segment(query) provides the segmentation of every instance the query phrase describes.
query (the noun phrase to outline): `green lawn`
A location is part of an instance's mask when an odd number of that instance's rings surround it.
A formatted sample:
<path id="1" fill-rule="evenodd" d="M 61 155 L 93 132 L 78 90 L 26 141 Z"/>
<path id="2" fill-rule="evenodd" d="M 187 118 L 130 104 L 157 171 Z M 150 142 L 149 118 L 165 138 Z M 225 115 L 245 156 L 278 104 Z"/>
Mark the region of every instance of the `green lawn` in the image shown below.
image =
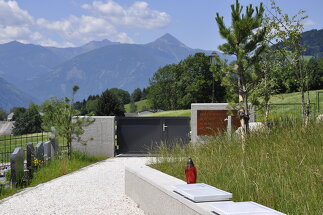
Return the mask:
<path id="1" fill-rule="evenodd" d="M 137 107 L 137 111 L 135 112 L 139 112 L 145 109 L 150 108 L 150 106 L 148 100 L 146 99 L 147 100 L 143 100 L 136 102 L 135 103 Z M 127 105 L 124 105 L 126 113 L 129 113 L 130 111 L 130 104 L 125 104 Z"/>
<path id="2" fill-rule="evenodd" d="M 233 201 L 254 201 L 282 212 L 291 215 L 297 215 L 304 214 L 319 215 L 323 214 L 323 158 L 322 154 L 323 144 L 323 124 L 311 124 L 306 127 L 300 126 L 300 123 L 291 122 L 289 123 L 277 124 L 270 132 L 254 134 L 245 141 L 246 148 L 243 152 L 241 140 L 237 137 L 230 139 L 223 137 L 219 137 L 197 146 L 188 145 L 187 147 L 178 146 L 173 148 L 162 147 L 159 151 L 157 159 L 157 163 L 152 165 L 154 168 L 183 180 L 184 180 L 184 169 L 186 164 L 186 160 L 191 157 L 196 165 L 198 174 L 198 182 L 206 183 L 216 187 L 233 193 Z"/>
<path id="3" fill-rule="evenodd" d="M 181 110 L 167 111 L 159 112 L 151 114 L 145 115 L 143 116 L 146 117 L 163 117 L 174 116 L 178 116 L 191 117 L 191 111 L 190 109 L 188 110 Z"/>
<path id="4" fill-rule="evenodd" d="M 281 94 L 273 96 L 270 101 L 271 105 L 270 119 L 274 119 L 282 117 L 292 117 L 301 118 L 301 94 L 298 92 L 295 93 Z M 191 117 L 191 110 L 189 109 L 187 110 L 178 110 L 159 112 L 152 114 L 144 115 L 148 117 L 169 116 L 186 116 Z M 263 110 L 258 109 L 256 115 L 257 121 L 262 121 L 264 117 Z M 316 91 L 310 91 L 310 95 L 311 103 L 315 103 L 317 102 Z M 320 96 L 320 113 L 323 113 L 323 93 Z M 317 115 L 317 107 L 315 104 L 311 104 L 311 109 L 312 113 L 316 113 Z M 312 114 L 313 118 L 316 115 Z M 323 90 L 319 90 L 322 92 Z"/>
<path id="5" fill-rule="evenodd" d="M 280 104 L 285 103 L 301 103 L 301 94 L 300 92 L 296 92 L 294 93 L 280 94 L 276 95 L 271 98 L 270 103 Z M 310 91 L 310 97 L 311 103 L 315 103 L 316 101 L 316 92 L 318 91 L 322 91 L 323 93 L 323 90 L 316 90 L 314 91 Z M 321 95 L 322 101 L 323 103 L 323 95 Z"/>

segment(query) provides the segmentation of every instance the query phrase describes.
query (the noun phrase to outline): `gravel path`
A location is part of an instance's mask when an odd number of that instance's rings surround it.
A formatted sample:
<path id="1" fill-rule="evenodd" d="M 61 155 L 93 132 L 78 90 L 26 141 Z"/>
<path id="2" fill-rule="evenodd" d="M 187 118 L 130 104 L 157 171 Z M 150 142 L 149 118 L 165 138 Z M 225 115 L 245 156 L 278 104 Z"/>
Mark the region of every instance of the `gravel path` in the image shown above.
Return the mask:
<path id="1" fill-rule="evenodd" d="M 113 158 L 84 168 L 78 171 L 37 186 L 33 188 L 29 188 L 19 193 L 0 202 L 0 214 L 16 215 L 59 214 L 74 214 L 80 215 L 84 214 L 127 215 L 144 215 L 143 211 L 137 207 L 136 203 L 125 195 L 124 186 L 124 175 L 125 169 L 124 167 L 127 162 L 142 164 L 146 162 L 148 158 Z"/>

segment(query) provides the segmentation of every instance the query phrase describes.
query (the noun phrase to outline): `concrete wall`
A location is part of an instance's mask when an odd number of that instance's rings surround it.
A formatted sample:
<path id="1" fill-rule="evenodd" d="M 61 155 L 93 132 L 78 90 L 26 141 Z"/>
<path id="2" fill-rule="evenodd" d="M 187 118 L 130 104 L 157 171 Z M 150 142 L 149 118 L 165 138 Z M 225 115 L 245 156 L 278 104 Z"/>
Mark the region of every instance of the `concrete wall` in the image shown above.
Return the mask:
<path id="1" fill-rule="evenodd" d="M 10 135 L 12 132 L 14 121 L 0 121 L 0 135 Z"/>
<path id="2" fill-rule="evenodd" d="M 185 182 L 176 178 L 163 173 L 147 166 L 133 166 L 127 165 L 125 171 L 125 191 L 126 195 L 133 199 L 146 214 L 155 215 L 196 215 L 200 214 L 207 215 L 213 214 L 210 210 L 208 203 L 195 203 L 174 192 L 172 186 L 181 184 L 185 184 Z"/>
<path id="3" fill-rule="evenodd" d="M 199 140 L 203 140 L 203 137 L 199 136 L 197 136 L 197 110 L 231 110 L 233 109 L 228 107 L 228 103 L 192 103 L 191 106 L 191 141 L 194 143 L 198 142 Z M 255 113 L 253 107 L 252 110 L 250 112 L 250 122 L 254 122 L 255 120 Z"/>
<path id="4" fill-rule="evenodd" d="M 85 152 L 90 155 L 98 155 L 110 157 L 115 157 L 115 116 L 92 116 L 91 118 L 95 120 L 92 124 L 84 128 L 84 134 L 80 136 L 82 140 L 87 140 L 86 144 L 74 141 L 72 143 L 72 149 L 74 149 Z"/>

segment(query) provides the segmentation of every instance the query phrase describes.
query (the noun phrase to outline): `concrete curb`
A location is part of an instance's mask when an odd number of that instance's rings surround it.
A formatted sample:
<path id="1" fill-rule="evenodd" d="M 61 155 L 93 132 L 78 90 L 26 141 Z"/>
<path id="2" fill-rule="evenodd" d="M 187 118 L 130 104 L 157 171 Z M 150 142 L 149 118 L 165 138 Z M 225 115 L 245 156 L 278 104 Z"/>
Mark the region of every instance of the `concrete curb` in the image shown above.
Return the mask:
<path id="1" fill-rule="evenodd" d="M 195 203 L 174 192 L 172 186 L 187 183 L 183 181 L 154 169 L 144 165 L 140 166 L 126 165 L 125 172 L 125 191 L 126 195 L 133 199 L 146 214 L 161 215 L 167 214 L 170 215 L 214 215 L 211 211 L 209 206 L 210 202 L 204 203 Z"/>

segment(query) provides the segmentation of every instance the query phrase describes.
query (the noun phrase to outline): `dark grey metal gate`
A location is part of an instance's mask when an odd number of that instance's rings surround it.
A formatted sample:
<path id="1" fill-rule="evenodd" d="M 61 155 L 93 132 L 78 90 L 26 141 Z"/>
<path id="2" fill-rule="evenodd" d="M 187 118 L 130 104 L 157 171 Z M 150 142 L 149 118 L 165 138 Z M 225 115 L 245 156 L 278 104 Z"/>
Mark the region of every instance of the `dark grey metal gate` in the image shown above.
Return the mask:
<path id="1" fill-rule="evenodd" d="M 117 141 L 118 147 L 117 154 L 146 154 L 154 150 L 154 148 L 162 143 L 169 145 L 177 143 L 182 144 L 186 144 L 190 141 L 189 137 L 190 127 L 190 117 L 117 117 Z"/>

